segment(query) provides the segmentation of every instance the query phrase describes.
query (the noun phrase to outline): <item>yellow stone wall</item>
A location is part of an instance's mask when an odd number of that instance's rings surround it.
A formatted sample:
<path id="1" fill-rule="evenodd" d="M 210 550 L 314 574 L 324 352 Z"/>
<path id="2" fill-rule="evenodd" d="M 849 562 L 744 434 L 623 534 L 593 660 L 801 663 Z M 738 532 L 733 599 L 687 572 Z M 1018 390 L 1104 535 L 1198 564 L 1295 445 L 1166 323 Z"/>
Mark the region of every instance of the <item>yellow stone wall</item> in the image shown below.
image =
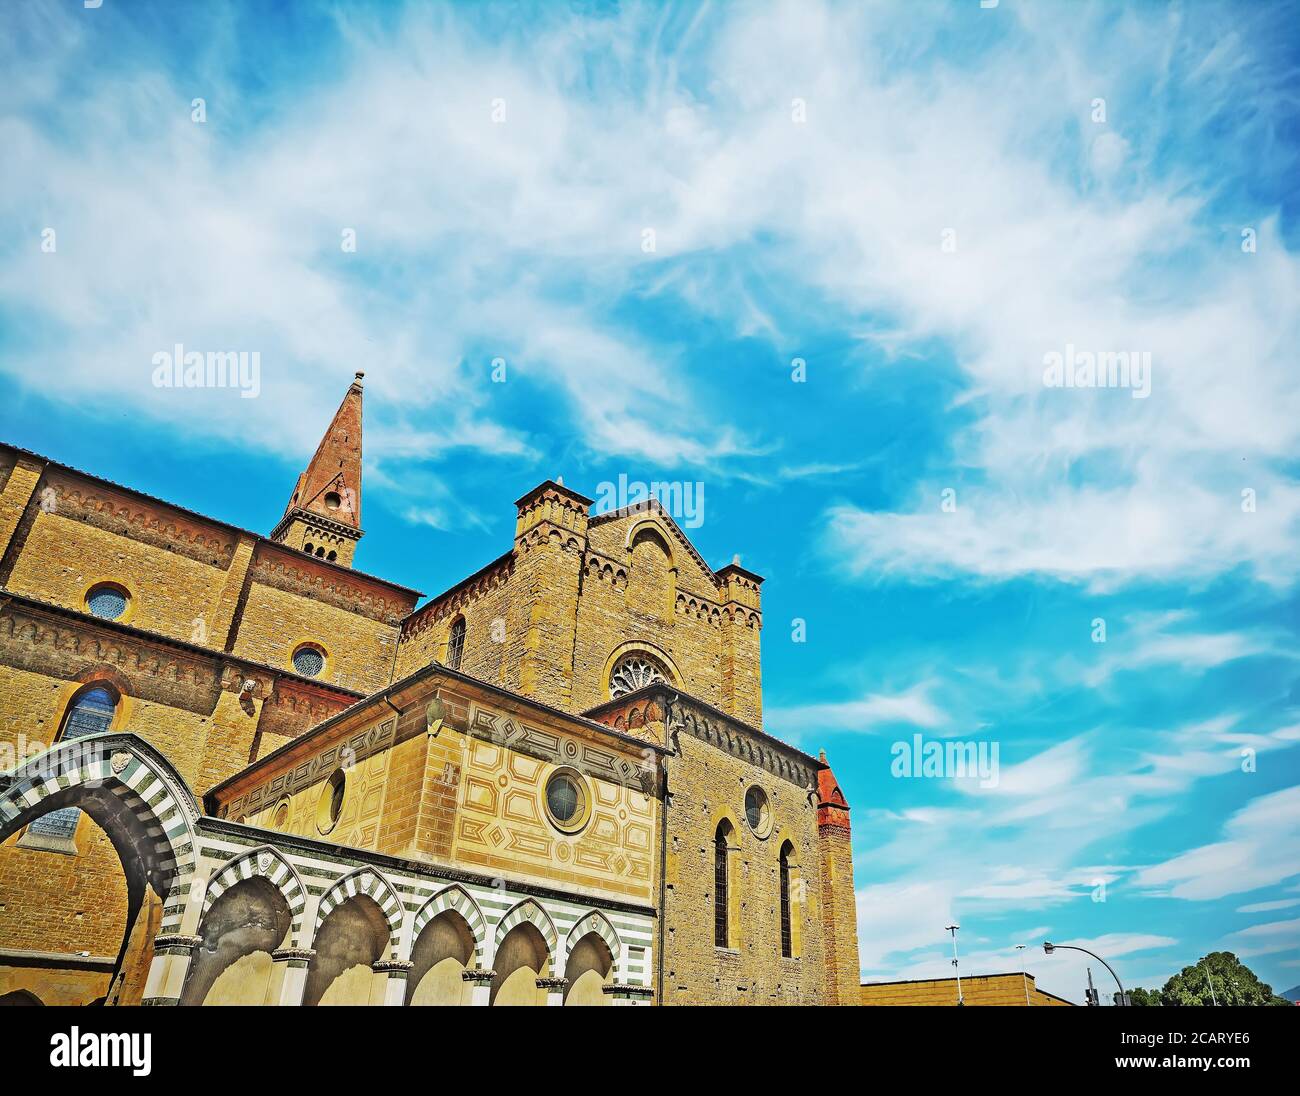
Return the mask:
<path id="1" fill-rule="evenodd" d="M 850 849 L 827 890 L 827 852 L 808 793 L 810 759 L 734 722 L 726 734 L 682 733 L 670 744 L 663 723 L 612 733 L 425 667 L 446 657 L 449 628 L 462 614 L 468 627 L 461 669 L 470 676 L 574 714 L 606 702 L 610 668 L 626 652 L 659 658 L 678 687 L 744 725 L 761 723 L 760 580 L 734 565 L 712 573 L 669 520 L 655 509 L 589 518 L 588 501 L 554 483 L 520 500 L 513 550 L 410 617 L 415 594 L 9 449 L 0 451 L 0 615 L 0 688 L 10 703 L 0 715 L 0 745 L 54 739 L 71 696 L 87 681 L 107 681 L 123 695 L 114 728 L 132 730 L 159 747 L 198 795 L 220 785 L 211 802 L 229 818 L 354 847 L 663 908 L 664 1002 L 814 1002 L 831 999 L 826 970 L 837 932 L 854 934 Z M 121 868 L 108 839 L 88 820 L 77 833 L 75 856 L 23 848 L 17 836 L 0 848 L 0 948 L 116 954 L 126 918 Z M 731 819 L 736 843 L 732 892 L 735 947 L 718 951 L 712 935 L 712 834 L 722 816 Z M 543 789 L 559 766 L 575 769 L 587 791 L 590 817 L 578 833 L 563 833 L 547 818 Z M 795 847 L 797 956 L 780 956 L 777 858 L 786 839 Z M 132 596 L 126 629 L 85 615 L 86 590 L 97 581 L 119 582 Z M 765 788 L 774 815 L 773 833 L 761 838 L 744 821 L 744 793 L 751 783 Z M 341 816 L 321 833 L 321 789 L 340 765 L 348 771 Z M 327 667 L 315 683 L 292 673 L 291 654 L 304 641 L 323 648 Z M 666 762 L 672 801 L 665 849 L 657 754 L 650 742 L 677 750 Z M 841 950 L 835 983 L 856 978 L 856 947 Z M 99 992 L 95 973 L 80 972 L 60 992 Z M 0 987 L 19 976 L 0 961 Z M 362 695 L 388 692 L 339 715 Z"/>
<path id="2" fill-rule="evenodd" d="M 372 701 L 214 792 L 213 810 L 234 820 L 358 848 L 532 882 L 575 887 L 622 900 L 653 904 L 657 853 L 657 803 L 643 748 L 538 710 L 527 711 L 435 672 L 391 698 L 399 713 L 382 700 Z M 560 766 L 580 773 L 589 798 L 589 818 L 578 834 L 562 833 L 547 817 L 543 798 L 548 777 Z M 346 774 L 341 813 L 331 829 L 322 810 L 331 777 L 341 766 Z"/>
<path id="3" fill-rule="evenodd" d="M 722 744 L 707 742 L 684 731 L 678 735 L 679 755 L 668 760 L 669 811 L 665 882 L 664 1004 L 824 1004 L 826 971 L 818 869 L 819 855 L 815 812 L 804 785 L 777 775 Z M 719 949 L 714 942 L 714 836 L 722 819 L 729 821 L 735 846 L 730 877 L 731 948 Z M 798 945 L 795 958 L 782 958 L 779 913 L 779 854 L 785 841 L 793 843 L 798 879 L 792 893 L 792 920 Z M 766 791 L 772 814 L 772 832 L 762 838 L 749 825 L 745 816 L 745 791 L 755 783 Z"/>
<path id="4" fill-rule="evenodd" d="M 9 449 L 0 449 L 0 669 L 0 691 L 7 699 L 0 717 L 0 768 L 55 741 L 72 697 L 88 682 L 106 682 L 121 696 L 112 729 L 129 729 L 159 747 L 197 794 L 354 702 L 356 694 L 331 687 L 344 681 L 367 692 L 388 683 L 400 620 L 414 604 L 414 594 L 333 568 L 298 562 L 292 552 L 249 535 Z M 83 814 L 70 851 L 25 848 L 21 833 L 0 846 L 0 949 L 116 956 L 125 926 L 125 891 L 119 856 L 97 825 Z M 290 631 L 342 644 L 319 685 L 267 673 L 256 662 L 290 670 L 291 643 L 270 638 Z M 6 966 L 0 957 L 0 986 L 8 979 L 47 978 L 58 993 L 102 994 L 99 973 Z M 118 624 L 107 624 L 85 614 L 85 593 L 101 580 L 119 583 L 131 595 L 127 612 Z M 43 609 L 36 601 L 62 607 L 67 612 Z"/>
<path id="5" fill-rule="evenodd" d="M 554 485 L 540 489 L 520 507 L 514 551 L 422 608 L 405 625 L 397 658 L 397 679 L 445 657 L 451 627 L 460 616 L 466 620 L 466 640 L 461 670 L 571 712 L 582 712 L 609 699 L 609 673 L 618 657 L 631 652 L 645 652 L 665 664 L 678 687 L 754 726 L 761 725 L 760 598 L 758 581 L 731 567 L 713 575 L 658 509 L 587 518 L 586 500 Z"/>
<path id="6" fill-rule="evenodd" d="M 400 621 L 411 605 L 389 596 L 351 575 L 268 544 L 255 553 L 232 652 L 247 659 L 292 671 L 292 653 L 305 642 L 319 647 L 327 657 L 319 680 L 367 694 L 388 684 L 392 672 Z"/>
<path id="7" fill-rule="evenodd" d="M 152 507 L 132 501 L 128 496 L 60 475 L 50 475 L 40 489 L 45 503 L 33 505 L 19 532 L 23 539 L 3 578 L 6 588 L 67 608 L 84 611 L 88 589 L 101 582 L 119 583 L 131 597 L 121 622 L 187 642 L 206 642 L 205 628 L 212 588 L 219 588 L 233 556 L 235 538 L 215 530 L 204 530 L 180 518 L 170 523 Z"/>
<path id="8" fill-rule="evenodd" d="M 1030 1006 L 1069 1006 L 1071 1002 L 1038 989 L 1033 975 L 1023 976 L 1019 972 L 987 976 L 963 976 L 961 980 L 962 997 L 966 1006 L 979 1005 L 1016 1007 L 1026 1005 L 1026 982 Z M 862 984 L 859 989 L 861 1004 L 865 1006 L 957 1006 L 957 986 L 955 978 L 938 979 Z"/>
<path id="9" fill-rule="evenodd" d="M 856 928 L 856 897 L 853 880 L 853 860 L 850 833 L 846 828 L 824 824 L 819 827 L 818 845 L 820 856 L 821 918 L 827 945 L 827 1004 L 856 1005 L 861 975 Z"/>

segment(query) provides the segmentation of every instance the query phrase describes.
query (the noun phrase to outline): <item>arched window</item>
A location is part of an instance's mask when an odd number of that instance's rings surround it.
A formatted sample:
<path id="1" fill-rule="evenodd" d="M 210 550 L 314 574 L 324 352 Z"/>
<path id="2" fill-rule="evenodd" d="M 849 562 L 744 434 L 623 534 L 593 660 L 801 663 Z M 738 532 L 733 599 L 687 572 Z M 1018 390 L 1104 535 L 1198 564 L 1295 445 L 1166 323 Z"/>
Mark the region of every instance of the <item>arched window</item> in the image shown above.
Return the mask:
<path id="1" fill-rule="evenodd" d="M 781 848 L 779 863 L 781 955 L 786 958 L 794 957 L 791 921 L 791 871 L 790 862 L 791 846 L 787 843 Z"/>
<path id="2" fill-rule="evenodd" d="M 449 635 L 445 665 L 452 670 L 460 670 L 464 648 L 466 629 L 465 619 L 462 615 L 453 622 Z"/>
<path id="3" fill-rule="evenodd" d="M 715 856 L 714 873 L 714 914 L 715 946 L 721 948 L 730 948 L 730 927 L 729 832 L 730 826 L 724 821 L 719 824 L 715 834 L 714 849 Z"/>
<path id="4" fill-rule="evenodd" d="M 634 653 L 621 658 L 612 670 L 609 684 L 611 699 L 615 699 L 656 682 L 667 681 L 668 675 L 663 666 L 652 657 L 639 653 Z"/>
<path id="5" fill-rule="evenodd" d="M 105 732 L 109 729 L 117 706 L 117 696 L 110 688 L 98 685 L 79 692 L 70 703 L 57 741 L 67 741 Z M 27 832 L 31 834 L 70 840 L 74 836 L 80 816 L 79 808 L 69 807 L 48 813 L 31 823 Z"/>

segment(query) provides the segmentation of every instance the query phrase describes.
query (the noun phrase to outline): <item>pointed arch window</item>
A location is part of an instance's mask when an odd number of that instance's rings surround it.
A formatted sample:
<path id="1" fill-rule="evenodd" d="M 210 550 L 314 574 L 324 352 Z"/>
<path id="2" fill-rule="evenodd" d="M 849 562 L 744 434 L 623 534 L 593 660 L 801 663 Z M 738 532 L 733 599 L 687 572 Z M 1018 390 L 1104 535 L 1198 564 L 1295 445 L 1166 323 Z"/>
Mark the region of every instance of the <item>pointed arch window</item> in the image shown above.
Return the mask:
<path id="1" fill-rule="evenodd" d="M 730 918 L 729 827 L 725 821 L 720 823 L 715 833 L 714 846 L 714 921 L 715 947 L 724 948 L 731 948 Z"/>
<path id="2" fill-rule="evenodd" d="M 68 741 L 109 731 L 116 710 L 118 699 L 114 691 L 104 686 L 95 686 L 78 693 L 70 703 L 57 741 Z M 81 813 L 78 808 L 70 807 L 50 812 L 31 823 L 27 830 L 28 834 L 69 840 L 74 836 Z"/>
<path id="3" fill-rule="evenodd" d="M 449 636 L 445 664 L 450 670 L 460 670 L 463 655 L 466 631 L 466 624 L 464 616 L 460 616 L 453 622 Z"/>
<path id="4" fill-rule="evenodd" d="M 781 848 L 779 864 L 780 908 L 780 931 L 781 955 L 786 958 L 793 958 L 793 945 L 791 919 L 791 879 L 790 856 L 791 848 L 788 843 Z"/>

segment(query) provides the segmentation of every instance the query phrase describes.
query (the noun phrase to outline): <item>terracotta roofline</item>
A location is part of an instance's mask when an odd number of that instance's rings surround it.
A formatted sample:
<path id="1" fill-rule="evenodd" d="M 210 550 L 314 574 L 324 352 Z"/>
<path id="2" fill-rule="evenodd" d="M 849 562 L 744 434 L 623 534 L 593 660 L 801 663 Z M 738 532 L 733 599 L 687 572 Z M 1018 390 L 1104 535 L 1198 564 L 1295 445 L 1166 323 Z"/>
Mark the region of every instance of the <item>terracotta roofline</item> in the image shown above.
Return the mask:
<path id="1" fill-rule="evenodd" d="M 175 512 L 236 534 L 252 538 L 260 544 L 277 549 L 294 558 L 306 559 L 305 554 L 263 535 L 201 513 L 178 504 L 58 461 L 23 447 L 0 441 L 0 446 L 27 457 L 41 462 L 49 468 L 72 474 L 139 499 L 165 507 Z M 352 575 L 413 595 L 417 599 L 424 596 L 423 592 L 357 569 L 313 557 L 312 561 L 344 575 Z"/>

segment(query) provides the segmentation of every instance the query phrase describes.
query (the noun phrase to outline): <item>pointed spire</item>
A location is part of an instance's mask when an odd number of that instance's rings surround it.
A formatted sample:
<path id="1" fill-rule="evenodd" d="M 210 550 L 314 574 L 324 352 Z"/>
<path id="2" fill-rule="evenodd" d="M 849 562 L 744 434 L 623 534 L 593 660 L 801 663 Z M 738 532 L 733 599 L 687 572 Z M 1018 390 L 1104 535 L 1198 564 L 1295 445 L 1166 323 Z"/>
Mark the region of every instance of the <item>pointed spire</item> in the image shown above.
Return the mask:
<path id="1" fill-rule="evenodd" d="M 362 397 L 364 372 L 358 371 L 305 471 L 301 474 L 285 512 L 286 516 L 295 510 L 301 510 L 359 530 L 361 521 Z"/>
<path id="2" fill-rule="evenodd" d="M 817 819 L 819 827 L 834 826 L 845 830 L 849 830 L 849 806 L 839 784 L 827 761 L 825 751 L 820 750 L 818 759 L 819 765 L 817 773 Z"/>

